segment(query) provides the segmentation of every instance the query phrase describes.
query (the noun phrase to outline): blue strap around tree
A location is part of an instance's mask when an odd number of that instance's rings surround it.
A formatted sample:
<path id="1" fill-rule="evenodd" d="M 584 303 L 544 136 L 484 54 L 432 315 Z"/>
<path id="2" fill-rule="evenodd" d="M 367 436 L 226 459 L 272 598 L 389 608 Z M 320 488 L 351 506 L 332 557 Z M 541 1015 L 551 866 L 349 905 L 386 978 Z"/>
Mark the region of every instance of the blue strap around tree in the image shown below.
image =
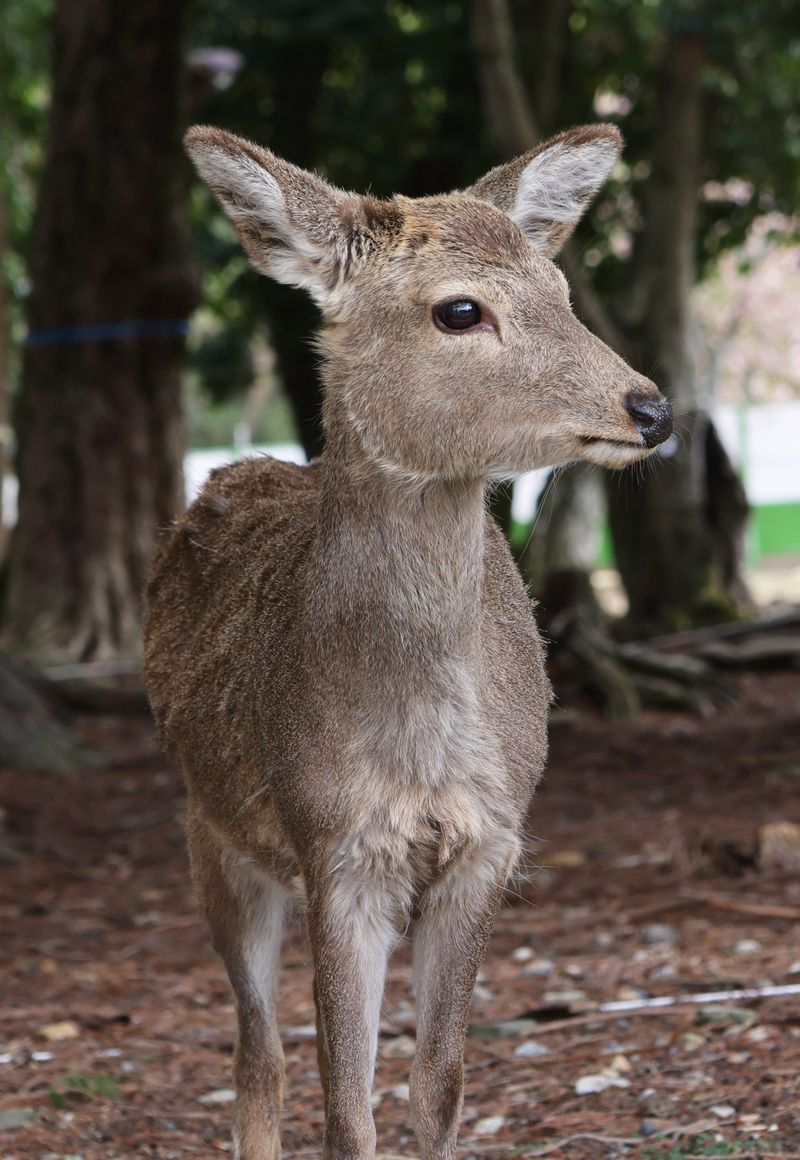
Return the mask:
<path id="1" fill-rule="evenodd" d="M 62 326 L 29 331 L 24 341 L 26 345 L 33 346 L 52 345 L 79 342 L 116 340 L 134 337 L 174 337 L 187 335 L 189 331 L 189 320 L 133 320 L 124 322 L 89 325 Z"/>

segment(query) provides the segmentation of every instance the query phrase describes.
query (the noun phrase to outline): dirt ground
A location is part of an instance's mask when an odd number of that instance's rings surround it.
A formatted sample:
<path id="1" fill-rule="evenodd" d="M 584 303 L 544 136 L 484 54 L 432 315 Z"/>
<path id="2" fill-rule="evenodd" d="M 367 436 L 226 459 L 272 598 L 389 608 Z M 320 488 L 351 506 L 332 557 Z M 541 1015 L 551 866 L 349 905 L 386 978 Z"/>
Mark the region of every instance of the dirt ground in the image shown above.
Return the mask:
<path id="1" fill-rule="evenodd" d="M 742 702 L 707 721 L 675 714 L 647 714 L 635 728 L 610 725 L 587 713 L 553 728 L 551 765 L 530 820 L 530 872 L 509 891 L 474 998 L 460 1154 L 465 1157 L 546 1156 L 562 1158 L 724 1156 L 769 1158 L 800 1155 L 800 996 L 691 1001 L 704 993 L 800 983 L 800 870 L 791 861 L 754 864 L 758 827 L 800 818 L 800 673 L 741 677 Z M 144 722 L 93 721 L 81 727 L 116 755 L 108 766 L 61 777 L 1 771 L 0 788 L 9 833 L 23 858 L 0 871 L 0 913 L 3 1007 L 0 1017 L 0 1160 L 212 1157 L 229 1151 L 230 1069 L 235 1023 L 227 981 L 194 910 L 181 829 L 182 798 L 179 780 L 158 754 Z M 319 1156 L 323 1117 L 313 1041 L 310 956 L 299 924 L 285 946 L 281 1014 L 288 1076 L 283 1145 L 286 1157 Z M 393 960 L 385 1006 L 375 1100 L 380 1152 L 384 1157 L 418 1156 L 409 1125 L 406 1081 L 415 1025 L 406 945 Z M 673 1007 L 602 1013 L 597 1006 L 614 1000 L 642 1001 L 659 995 L 681 998 Z"/>

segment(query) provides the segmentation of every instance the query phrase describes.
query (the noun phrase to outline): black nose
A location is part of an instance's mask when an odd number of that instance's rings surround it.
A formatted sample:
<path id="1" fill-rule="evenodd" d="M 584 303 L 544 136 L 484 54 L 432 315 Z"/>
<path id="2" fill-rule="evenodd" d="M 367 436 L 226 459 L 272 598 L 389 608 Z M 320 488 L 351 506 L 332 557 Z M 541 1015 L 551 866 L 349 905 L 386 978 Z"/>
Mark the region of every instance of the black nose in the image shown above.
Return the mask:
<path id="1" fill-rule="evenodd" d="M 659 401 L 655 401 L 631 392 L 625 402 L 626 409 L 633 419 L 647 447 L 652 448 L 666 440 L 673 431 L 673 414 L 671 404 L 661 397 Z"/>

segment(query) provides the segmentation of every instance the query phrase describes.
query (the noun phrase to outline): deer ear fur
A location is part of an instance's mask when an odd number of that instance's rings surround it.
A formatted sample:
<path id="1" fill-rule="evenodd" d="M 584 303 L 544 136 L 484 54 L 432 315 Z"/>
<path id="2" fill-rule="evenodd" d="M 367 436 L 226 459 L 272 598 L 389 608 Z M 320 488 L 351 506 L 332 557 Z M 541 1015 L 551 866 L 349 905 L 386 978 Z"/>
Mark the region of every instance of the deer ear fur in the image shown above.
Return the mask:
<path id="1" fill-rule="evenodd" d="M 605 123 L 569 129 L 549 139 L 533 150 L 492 170 L 465 192 L 493 204 L 516 220 L 536 248 L 546 257 L 554 257 L 571 234 L 596 194 L 605 182 L 619 157 L 623 139 L 615 126 Z"/>
<path id="2" fill-rule="evenodd" d="M 281 282 L 305 288 L 321 306 L 329 299 L 345 271 L 353 236 L 353 222 L 360 199 L 331 186 L 322 179 L 287 162 L 263 148 L 227 132 L 212 127 L 196 126 L 187 132 L 184 145 L 201 178 L 207 183 L 232 223 L 255 268 Z"/>

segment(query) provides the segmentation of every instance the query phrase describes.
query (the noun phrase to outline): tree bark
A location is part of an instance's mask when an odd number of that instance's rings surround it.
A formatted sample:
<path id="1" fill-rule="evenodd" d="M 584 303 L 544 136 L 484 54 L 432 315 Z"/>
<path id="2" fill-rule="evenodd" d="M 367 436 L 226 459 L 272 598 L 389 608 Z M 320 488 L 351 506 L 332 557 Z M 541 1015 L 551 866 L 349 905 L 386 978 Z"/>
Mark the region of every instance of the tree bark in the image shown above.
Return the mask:
<path id="1" fill-rule="evenodd" d="M 46 696 L 39 686 L 37 675 L 10 662 L 7 658 L 0 656 L 0 765 L 26 770 L 43 770 L 56 773 L 91 764 L 96 758 L 73 734 L 67 725 L 54 714 Z"/>
<path id="2" fill-rule="evenodd" d="M 30 339 L 25 351 L 18 425 L 19 520 L 11 548 L 5 636 L 11 649 L 41 659 L 105 658 L 138 653 L 141 592 L 156 531 L 183 507 L 180 378 L 185 342 L 180 325 L 196 303 L 196 290 L 185 242 L 182 208 L 186 180 L 180 155 L 182 27 L 186 1 L 58 0 L 54 20 L 52 113 L 33 238 L 29 313 Z M 102 337 L 75 328 L 113 327 Z"/>
<path id="3" fill-rule="evenodd" d="M 736 616 L 744 587 L 738 565 L 748 503 L 708 416 L 698 404 L 696 376 L 690 338 L 690 291 L 695 279 L 694 260 L 697 226 L 697 206 L 702 174 L 702 139 L 704 126 L 703 45 L 698 36 L 683 34 L 669 39 L 664 46 L 654 127 L 650 175 L 644 209 L 646 228 L 639 258 L 638 292 L 644 305 L 634 357 L 640 371 L 653 377 L 676 411 L 676 435 L 667 450 L 638 472 L 628 471 L 608 476 L 611 520 L 617 563 L 630 601 L 629 624 L 634 635 L 673 630 Z"/>
<path id="4" fill-rule="evenodd" d="M 11 464 L 11 449 L 13 445 L 13 434 L 10 422 L 11 409 L 10 400 L 10 354 L 11 324 L 9 296 L 5 278 L 0 267 L 0 561 L 5 560 L 10 520 L 5 501 L 5 483 Z M 9 215 L 5 191 L 0 187 L 0 264 L 8 250 Z"/>
<path id="5" fill-rule="evenodd" d="M 629 599 L 631 628 L 635 635 L 736 616 L 745 592 L 740 570 L 742 534 L 747 514 L 746 498 L 708 416 L 699 405 L 690 340 L 690 292 L 695 278 L 694 259 L 697 231 L 697 202 L 702 179 L 704 118 L 703 43 L 698 37 L 679 30 L 664 40 L 657 105 L 652 127 L 651 171 L 643 212 L 645 227 L 623 302 L 601 301 L 569 245 L 560 260 L 570 276 L 576 312 L 595 333 L 647 376 L 652 376 L 675 406 L 677 436 L 667 456 L 659 456 L 639 470 L 608 475 L 609 507 L 617 561 Z M 489 124 L 505 157 L 536 145 L 540 135 L 515 60 L 508 0 L 471 0 L 476 62 Z M 553 129 L 559 122 L 553 91 L 542 92 L 543 76 L 555 76 L 552 69 L 537 72 L 537 109 L 546 109 Z M 561 4 L 553 0 L 541 15 L 541 39 L 554 36 L 564 16 Z M 571 518 L 567 503 L 550 522 L 548 531 L 561 537 L 560 521 Z"/>
<path id="6" fill-rule="evenodd" d="M 526 92 L 514 60 L 512 23 L 506 0 L 471 0 L 471 30 L 479 77 L 488 121 L 502 155 L 506 158 L 533 148 L 541 136 L 529 104 Z"/>

